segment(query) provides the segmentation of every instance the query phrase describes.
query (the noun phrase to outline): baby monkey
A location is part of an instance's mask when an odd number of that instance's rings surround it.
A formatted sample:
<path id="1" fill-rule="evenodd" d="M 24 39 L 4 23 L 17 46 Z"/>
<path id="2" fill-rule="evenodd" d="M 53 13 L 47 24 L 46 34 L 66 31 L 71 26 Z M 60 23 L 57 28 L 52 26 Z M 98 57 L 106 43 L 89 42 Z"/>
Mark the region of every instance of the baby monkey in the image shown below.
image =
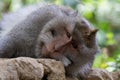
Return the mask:
<path id="1" fill-rule="evenodd" d="M 97 30 L 92 30 L 91 25 L 90 27 L 89 22 L 77 14 L 74 10 L 63 7 L 62 7 L 55 5 L 46 5 L 34 10 L 29 14 L 25 16 L 19 18 L 23 18 L 17 21 L 19 22 L 15 22 L 18 16 L 14 15 L 9 15 L 14 18 L 12 23 L 9 18 L 4 19 L 1 23 L 1 27 L 5 27 L 5 25 L 9 26 L 11 28 L 4 33 L 3 32 L 0 38 L 0 57 L 3 58 L 10 58 L 23 56 L 27 57 L 40 58 L 49 58 L 54 59 L 60 61 L 64 64 L 66 72 L 67 75 L 73 77 L 79 77 L 83 79 L 87 76 L 91 68 L 93 63 L 94 57 L 98 50 L 98 45 L 96 41 L 96 36 Z M 19 15 L 21 14 L 17 13 L 15 14 Z M 24 11 L 25 10 L 21 11 L 24 12 Z"/>

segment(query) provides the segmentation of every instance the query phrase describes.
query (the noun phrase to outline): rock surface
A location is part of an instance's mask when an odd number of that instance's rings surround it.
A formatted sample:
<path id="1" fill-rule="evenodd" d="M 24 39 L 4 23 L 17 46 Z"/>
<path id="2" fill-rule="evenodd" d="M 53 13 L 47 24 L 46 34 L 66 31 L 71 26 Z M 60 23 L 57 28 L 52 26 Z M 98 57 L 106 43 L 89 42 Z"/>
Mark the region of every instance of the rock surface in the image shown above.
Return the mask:
<path id="1" fill-rule="evenodd" d="M 93 69 L 88 77 L 88 79 L 86 80 L 120 80 L 120 71 L 114 72 L 108 72 L 107 70 L 101 69 Z"/>
<path id="2" fill-rule="evenodd" d="M 65 80 L 65 71 L 63 66 L 61 62 L 53 60 L 47 59 L 36 59 L 20 57 L 21 58 L 7 59 L 0 59 L 0 80 L 41 80 L 47 78 L 49 80 Z"/>
<path id="3" fill-rule="evenodd" d="M 74 78 L 70 78 L 65 76 L 65 71 L 62 63 L 61 62 L 50 59 L 36 59 L 25 57 L 18 57 L 20 58 L 6 59 L 0 59 L 0 80 L 79 80 L 81 79 Z M 109 72 L 105 70 L 99 69 L 93 69 L 88 77 L 88 79 L 86 80 L 120 80 L 120 71 L 116 72 Z"/>

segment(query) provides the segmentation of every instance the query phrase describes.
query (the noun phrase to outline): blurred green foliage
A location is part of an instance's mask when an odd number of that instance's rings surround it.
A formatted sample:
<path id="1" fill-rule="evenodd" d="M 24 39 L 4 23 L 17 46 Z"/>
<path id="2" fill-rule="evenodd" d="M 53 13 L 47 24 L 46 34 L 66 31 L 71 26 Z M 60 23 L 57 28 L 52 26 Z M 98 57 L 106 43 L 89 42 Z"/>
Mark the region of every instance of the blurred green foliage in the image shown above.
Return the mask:
<path id="1" fill-rule="evenodd" d="M 106 69 L 110 71 L 115 71 L 120 69 L 120 36 L 120 8 L 120 0 L 0 0 L 0 18 L 2 13 L 3 14 L 11 11 L 15 11 L 20 8 L 27 5 L 38 3 L 52 3 L 60 5 L 66 5 L 71 7 L 76 10 L 83 16 L 91 22 L 91 23 L 94 27 L 99 29 L 98 36 L 98 41 L 101 49 L 101 53 L 96 55 L 96 58 L 93 67 L 98 68 L 102 68 Z"/>

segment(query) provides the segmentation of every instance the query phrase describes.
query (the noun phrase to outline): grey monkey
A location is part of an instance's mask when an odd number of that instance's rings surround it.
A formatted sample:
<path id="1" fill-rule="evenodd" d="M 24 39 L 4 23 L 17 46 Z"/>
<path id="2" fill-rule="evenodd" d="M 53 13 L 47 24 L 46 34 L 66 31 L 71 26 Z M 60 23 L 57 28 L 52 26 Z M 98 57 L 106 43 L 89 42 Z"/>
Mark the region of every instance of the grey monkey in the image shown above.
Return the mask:
<path id="1" fill-rule="evenodd" d="M 11 28 L 1 33 L 0 42 L 0 57 L 3 58 L 10 58 L 23 56 L 37 58 L 50 58 L 55 59 L 61 61 L 64 65 L 66 70 L 66 74 L 72 77 L 80 77 L 84 79 L 91 69 L 95 54 L 96 54 L 98 50 L 98 46 L 96 40 L 96 34 L 97 30 L 93 31 L 91 27 L 87 21 L 79 15 L 74 10 L 67 8 L 54 5 L 45 5 L 30 12 L 23 16 L 20 16 L 18 22 L 12 22 L 9 24 L 14 23 L 11 25 L 7 24 L 5 20 L 6 20 L 7 16 L 1 23 L 0 27 L 4 29 L 5 24 L 9 27 Z M 14 16 L 16 20 L 17 16 L 16 17 Z M 11 17 L 13 16 L 11 13 Z M 14 13 L 17 14 L 19 13 Z"/>

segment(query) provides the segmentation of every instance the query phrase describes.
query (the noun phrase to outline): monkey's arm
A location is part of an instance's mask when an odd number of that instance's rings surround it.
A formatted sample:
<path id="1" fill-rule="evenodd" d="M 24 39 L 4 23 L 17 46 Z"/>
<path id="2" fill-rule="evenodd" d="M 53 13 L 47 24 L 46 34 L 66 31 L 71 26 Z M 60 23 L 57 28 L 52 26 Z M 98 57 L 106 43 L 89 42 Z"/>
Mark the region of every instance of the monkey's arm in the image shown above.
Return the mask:
<path id="1" fill-rule="evenodd" d="M 10 37 L 3 37 L 5 38 L 0 38 L 0 58 L 10 58 L 14 55 L 15 51 L 15 47 L 13 46 L 15 46 L 13 42 L 9 39 L 8 38 Z"/>

